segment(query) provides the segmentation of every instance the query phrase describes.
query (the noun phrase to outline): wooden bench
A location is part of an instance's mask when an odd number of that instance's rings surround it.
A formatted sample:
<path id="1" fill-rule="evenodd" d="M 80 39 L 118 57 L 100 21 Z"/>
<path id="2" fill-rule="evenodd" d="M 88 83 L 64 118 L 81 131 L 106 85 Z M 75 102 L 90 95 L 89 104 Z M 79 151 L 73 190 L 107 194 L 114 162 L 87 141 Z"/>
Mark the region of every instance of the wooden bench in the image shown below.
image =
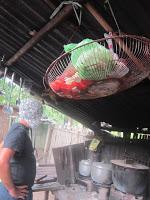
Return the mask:
<path id="1" fill-rule="evenodd" d="M 34 192 L 38 192 L 42 191 L 45 192 L 44 196 L 44 200 L 48 200 L 49 194 L 49 192 L 55 192 L 53 191 L 63 190 L 65 187 L 57 182 L 52 182 L 50 183 L 36 184 L 33 185 L 32 190 Z"/>

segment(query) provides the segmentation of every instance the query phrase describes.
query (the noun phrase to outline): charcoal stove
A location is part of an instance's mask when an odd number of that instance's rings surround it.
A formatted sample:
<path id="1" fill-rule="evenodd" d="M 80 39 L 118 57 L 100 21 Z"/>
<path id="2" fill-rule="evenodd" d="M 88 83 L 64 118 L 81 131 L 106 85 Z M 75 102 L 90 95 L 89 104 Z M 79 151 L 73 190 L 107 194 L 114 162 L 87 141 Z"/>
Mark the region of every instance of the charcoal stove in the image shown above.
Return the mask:
<path id="1" fill-rule="evenodd" d="M 145 200 L 145 196 L 143 195 L 142 194 L 141 196 L 135 195 L 124 193 L 118 190 L 112 185 L 110 192 L 109 200 Z"/>
<path id="2" fill-rule="evenodd" d="M 124 193 L 126 193 L 136 195 L 141 195 L 145 194 L 147 189 L 148 183 L 149 167 L 146 166 L 141 164 L 136 163 L 132 160 L 113 160 L 111 161 L 112 165 L 112 175 L 113 183 L 116 189 Z"/>

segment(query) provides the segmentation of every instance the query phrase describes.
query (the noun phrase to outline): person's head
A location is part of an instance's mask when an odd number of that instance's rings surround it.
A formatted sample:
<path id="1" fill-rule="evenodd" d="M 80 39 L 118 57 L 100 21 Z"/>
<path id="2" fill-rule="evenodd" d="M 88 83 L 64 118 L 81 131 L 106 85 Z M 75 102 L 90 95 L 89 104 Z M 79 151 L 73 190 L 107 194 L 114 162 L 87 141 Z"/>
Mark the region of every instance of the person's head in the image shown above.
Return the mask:
<path id="1" fill-rule="evenodd" d="M 39 125 L 40 123 L 43 111 L 42 103 L 39 101 L 35 99 L 24 99 L 26 100 L 22 100 L 19 107 L 19 120 L 23 120 L 26 121 L 29 127 L 33 128 Z"/>

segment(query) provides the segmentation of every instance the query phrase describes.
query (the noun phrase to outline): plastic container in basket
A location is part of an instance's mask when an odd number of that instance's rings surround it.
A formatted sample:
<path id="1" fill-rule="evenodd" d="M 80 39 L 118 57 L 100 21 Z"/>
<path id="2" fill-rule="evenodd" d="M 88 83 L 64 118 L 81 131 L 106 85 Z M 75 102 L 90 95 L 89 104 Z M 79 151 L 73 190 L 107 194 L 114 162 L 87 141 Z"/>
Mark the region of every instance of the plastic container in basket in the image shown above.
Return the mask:
<path id="1" fill-rule="evenodd" d="M 150 40 L 141 37 L 128 35 L 123 35 L 121 36 L 114 36 L 110 37 L 113 45 L 113 53 L 109 48 L 106 38 L 101 39 L 94 41 L 90 39 L 86 39 L 81 42 L 77 44 L 71 44 L 64 46 L 66 52 L 54 61 L 50 66 L 47 71 L 45 75 L 45 79 L 47 83 L 54 93 L 55 93 L 61 97 L 75 99 L 91 99 L 108 96 L 129 88 L 137 84 L 149 75 L 150 71 Z"/>

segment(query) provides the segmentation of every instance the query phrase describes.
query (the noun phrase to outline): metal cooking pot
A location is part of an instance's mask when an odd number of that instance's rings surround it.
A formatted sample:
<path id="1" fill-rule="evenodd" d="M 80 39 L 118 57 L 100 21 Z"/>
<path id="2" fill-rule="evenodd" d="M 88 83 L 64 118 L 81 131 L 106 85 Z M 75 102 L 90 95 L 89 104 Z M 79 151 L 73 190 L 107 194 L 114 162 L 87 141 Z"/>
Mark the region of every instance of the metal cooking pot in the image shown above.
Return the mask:
<path id="1" fill-rule="evenodd" d="M 112 171 L 111 164 L 107 164 L 102 162 L 93 162 L 91 169 L 91 177 L 93 181 L 99 184 L 110 185 L 112 182 Z"/>
<path id="2" fill-rule="evenodd" d="M 89 160 L 81 160 L 79 163 L 79 174 L 83 176 L 88 176 L 86 177 L 90 176 L 91 172 L 91 161 Z"/>
<path id="3" fill-rule="evenodd" d="M 129 164 L 124 160 L 113 160 L 111 161 L 112 165 L 112 177 L 115 188 L 122 192 L 131 194 L 136 195 L 140 195 L 145 193 L 148 183 L 148 181 L 149 167 L 139 164 L 135 163 Z"/>

